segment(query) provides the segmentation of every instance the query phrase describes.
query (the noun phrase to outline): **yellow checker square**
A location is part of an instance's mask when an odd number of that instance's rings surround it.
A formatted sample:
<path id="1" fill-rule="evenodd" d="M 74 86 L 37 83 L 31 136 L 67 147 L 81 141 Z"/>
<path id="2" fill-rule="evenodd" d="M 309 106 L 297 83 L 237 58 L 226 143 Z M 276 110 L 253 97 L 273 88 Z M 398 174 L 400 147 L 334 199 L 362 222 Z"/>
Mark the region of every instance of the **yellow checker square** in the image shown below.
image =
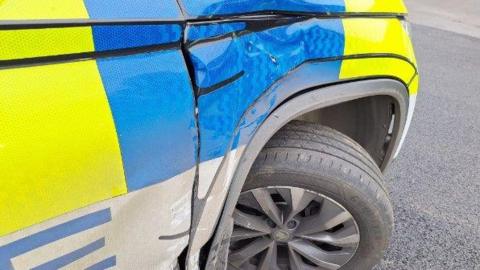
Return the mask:
<path id="1" fill-rule="evenodd" d="M 346 12 L 352 12 L 385 13 L 389 12 L 390 13 L 407 13 L 407 9 L 405 5 L 402 0 L 345 0 Z"/>
<path id="2" fill-rule="evenodd" d="M 95 51 L 91 27 L 71 27 L 67 28 L 26 29 L 18 30 L 0 30 L 0 60 L 12 60 L 29 58 L 61 55 Z"/>
<path id="3" fill-rule="evenodd" d="M 340 79 L 348 79 L 361 77 L 380 76 L 396 77 L 401 80 L 404 84 L 408 84 L 416 74 L 413 66 L 409 63 L 403 60 L 395 58 L 366 58 L 364 59 L 349 59 L 343 61 L 340 73 Z"/>
<path id="4" fill-rule="evenodd" d="M 88 19 L 88 13 L 82 0 L 40 0 L 42 1 L 34 0 L 0 0 L 0 20 L 27 20 L 50 19 Z"/>
<path id="5" fill-rule="evenodd" d="M 117 196 L 127 192 L 119 145 L 112 116 L 95 60 L 77 62 L 1 70 L 0 75 L 0 212 L 3 216 L 0 220 L 0 236 L 7 234 L 90 204 Z"/>
<path id="6" fill-rule="evenodd" d="M 412 63 L 416 63 L 415 57 L 410 39 L 400 20 L 396 19 L 372 18 L 351 18 L 349 19 L 344 19 L 343 22 L 345 34 L 345 48 L 344 55 L 350 55 L 374 53 L 376 54 L 381 53 L 395 54 L 409 59 Z"/>

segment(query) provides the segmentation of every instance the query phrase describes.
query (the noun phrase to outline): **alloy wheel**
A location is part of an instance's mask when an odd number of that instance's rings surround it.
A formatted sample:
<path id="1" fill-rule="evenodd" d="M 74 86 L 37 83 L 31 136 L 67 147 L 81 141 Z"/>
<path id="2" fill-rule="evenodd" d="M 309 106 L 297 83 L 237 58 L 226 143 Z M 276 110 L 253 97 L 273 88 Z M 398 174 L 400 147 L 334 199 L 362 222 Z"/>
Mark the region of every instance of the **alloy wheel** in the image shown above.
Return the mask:
<path id="1" fill-rule="evenodd" d="M 358 227 L 353 217 L 347 210 L 334 200 L 321 194 L 301 188 L 280 186 L 253 189 L 242 193 L 234 213 L 234 229 L 232 233 L 228 261 L 230 269 L 259 269 L 263 270 L 272 269 L 287 270 L 329 269 L 333 270 L 338 269 L 344 265 L 354 256 L 360 241 L 360 235 Z"/>

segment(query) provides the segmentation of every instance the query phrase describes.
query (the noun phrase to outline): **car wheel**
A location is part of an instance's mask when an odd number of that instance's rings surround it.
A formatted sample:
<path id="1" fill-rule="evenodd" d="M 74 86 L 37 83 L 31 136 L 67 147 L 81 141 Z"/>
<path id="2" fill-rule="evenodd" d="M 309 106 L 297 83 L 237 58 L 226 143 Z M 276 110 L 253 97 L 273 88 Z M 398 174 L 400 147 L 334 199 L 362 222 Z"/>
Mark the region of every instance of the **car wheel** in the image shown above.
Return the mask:
<path id="1" fill-rule="evenodd" d="M 295 121 L 283 128 L 270 140 L 256 160 L 248 176 L 234 213 L 234 227 L 230 242 L 228 261 L 228 269 L 370 269 L 382 258 L 384 251 L 388 246 L 393 224 L 392 208 L 383 181 L 382 173 L 367 152 L 350 138 L 334 130 L 317 124 Z"/>

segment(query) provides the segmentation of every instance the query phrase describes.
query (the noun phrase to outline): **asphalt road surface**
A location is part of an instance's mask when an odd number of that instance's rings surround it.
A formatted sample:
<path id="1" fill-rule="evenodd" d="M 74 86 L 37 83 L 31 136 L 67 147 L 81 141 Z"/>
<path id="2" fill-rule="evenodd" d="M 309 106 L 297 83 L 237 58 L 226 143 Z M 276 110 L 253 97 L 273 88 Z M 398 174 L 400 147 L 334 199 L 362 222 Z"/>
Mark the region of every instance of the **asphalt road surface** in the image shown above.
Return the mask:
<path id="1" fill-rule="evenodd" d="M 451 31 L 474 37 L 480 38 L 480 0 L 405 0 L 406 3 L 410 11 L 409 16 L 409 20 L 417 24 L 428 26 Z"/>
<path id="2" fill-rule="evenodd" d="M 387 180 L 394 206 L 396 224 L 390 249 L 378 269 L 413 269 L 417 270 L 430 269 L 469 269 L 480 270 L 480 39 L 447 31 L 415 24 L 411 27 L 421 74 L 421 91 L 419 95 L 415 116 L 405 145 L 400 155 L 387 174 Z"/>

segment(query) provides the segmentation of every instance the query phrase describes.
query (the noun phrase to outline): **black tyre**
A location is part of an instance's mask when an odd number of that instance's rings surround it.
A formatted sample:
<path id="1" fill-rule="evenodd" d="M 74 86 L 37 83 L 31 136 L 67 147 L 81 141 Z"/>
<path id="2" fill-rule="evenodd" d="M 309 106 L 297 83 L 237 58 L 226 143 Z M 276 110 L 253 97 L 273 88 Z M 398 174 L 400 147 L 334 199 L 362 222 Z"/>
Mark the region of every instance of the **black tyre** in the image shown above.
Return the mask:
<path id="1" fill-rule="evenodd" d="M 234 214 L 235 225 L 231 239 L 228 259 L 229 269 L 370 269 L 382 258 L 384 251 L 388 246 L 393 224 L 392 208 L 383 181 L 382 173 L 364 149 L 348 137 L 332 129 L 317 124 L 295 121 L 283 128 L 272 138 L 255 161 L 242 192 Z"/>

